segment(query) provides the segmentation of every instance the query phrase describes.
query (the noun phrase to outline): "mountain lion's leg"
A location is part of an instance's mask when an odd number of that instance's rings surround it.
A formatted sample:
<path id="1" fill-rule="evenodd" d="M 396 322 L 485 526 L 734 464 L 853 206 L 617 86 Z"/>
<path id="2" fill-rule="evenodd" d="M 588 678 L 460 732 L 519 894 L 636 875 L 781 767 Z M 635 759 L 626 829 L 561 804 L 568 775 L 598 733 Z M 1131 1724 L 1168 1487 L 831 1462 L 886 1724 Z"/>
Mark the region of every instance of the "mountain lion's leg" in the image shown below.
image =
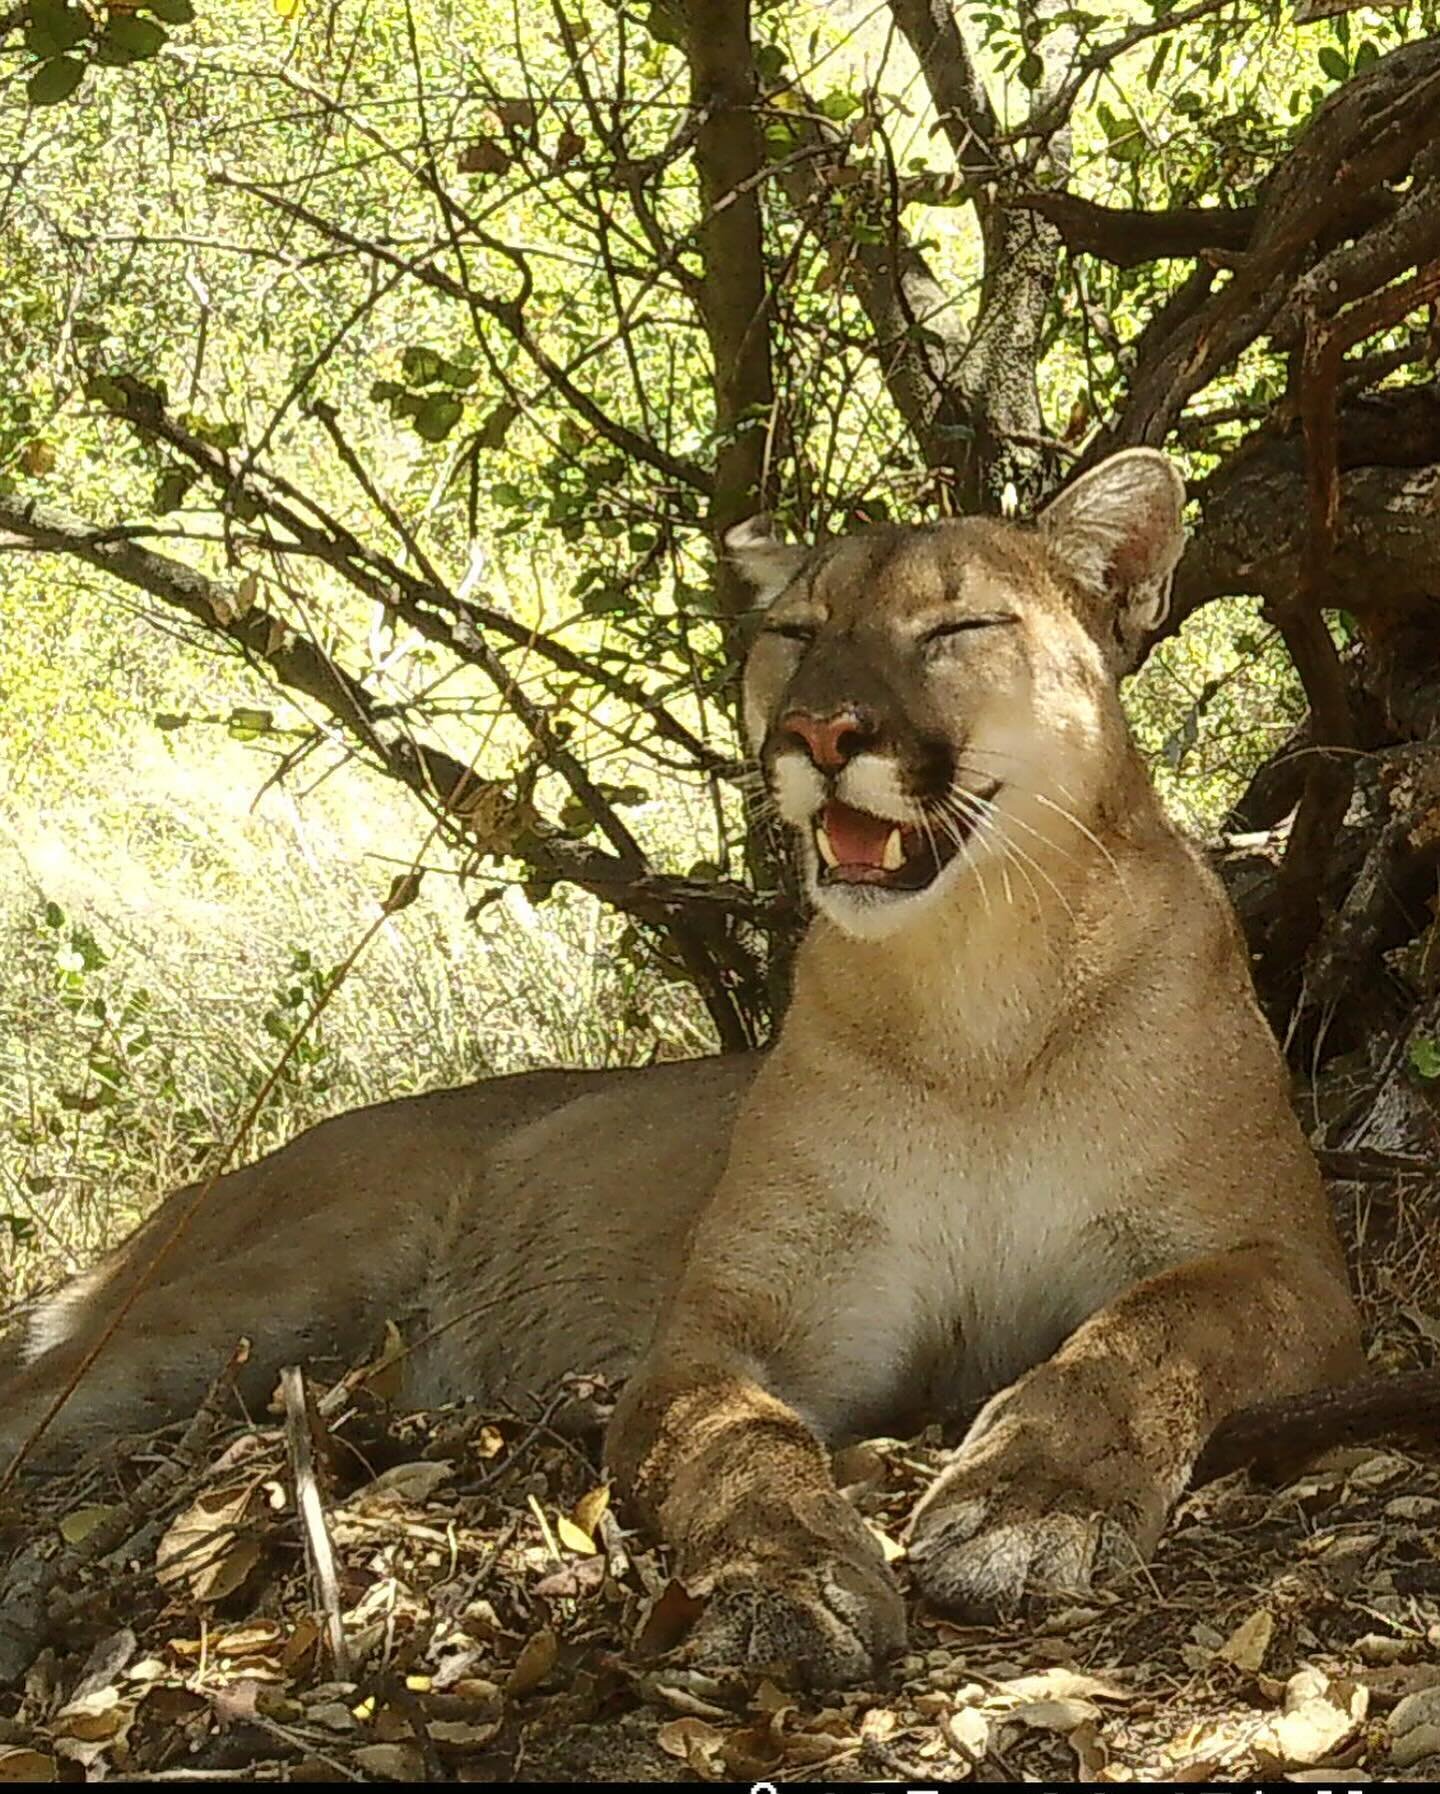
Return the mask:
<path id="1" fill-rule="evenodd" d="M 677 1552 L 677 1572 L 688 1584 L 712 1590 L 696 1641 L 702 1654 L 726 1662 L 781 1663 L 822 1684 L 860 1680 L 905 1643 L 904 1607 L 874 1539 L 832 1480 L 826 1449 L 793 1407 L 764 1384 L 758 1357 L 721 1338 L 719 1328 L 707 1336 L 688 1330 L 683 1346 L 673 1331 L 627 1386 L 607 1437 L 606 1460 L 650 1523 Z"/>
<path id="2" fill-rule="evenodd" d="M 1028 1590 L 1083 1588 L 1094 1575 L 1130 1569 L 1151 1550 L 1211 1431 L 1230 1412 L 1265 1397 L 1303 1390 L 1353 1376 L 1362 1364 L 1356 1315 L 1338 1269 L 1294 1249 L 1257 1244 L 1186 1264 L 1144 1281 L 1084 1323 L 1058 1352 L 986 1404 L 953 1460 L 914 1512 L 909 1556 L 919 1588 L 940 1606 L 983 1611 L 1014 1606 Z"/>

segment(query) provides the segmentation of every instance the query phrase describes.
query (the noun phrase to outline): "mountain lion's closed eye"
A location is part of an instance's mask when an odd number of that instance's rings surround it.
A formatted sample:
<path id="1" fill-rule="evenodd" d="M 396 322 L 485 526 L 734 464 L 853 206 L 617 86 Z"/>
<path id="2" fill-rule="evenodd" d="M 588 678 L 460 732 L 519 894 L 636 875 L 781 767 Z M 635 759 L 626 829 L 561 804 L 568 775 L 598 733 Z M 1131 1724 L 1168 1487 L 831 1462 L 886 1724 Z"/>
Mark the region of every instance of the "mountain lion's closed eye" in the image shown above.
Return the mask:
<path id="1" fill-rule="evenodd" d="M 1129 1569 L 1152 1545 L 1216 1423 L 1249 1401 L 1348 1377 L 1359 1364 L 1356 1323 L 1317 1170 L 1289 1109 L 1282 1060 L 1254 1002 L 1240 937 L 1218 884 L 1163 814 L 1124 723 L 1115 684 L 1161 616 L 1182 540 L 1179 478 L 1160 454 L 1141 449 L 1104 462 L 1028 526 L 978 520 L 878 531 L 805 553 L 742 533 L 733 548 L 768 600 L 744 679 L 746 725 L 776 807 L 795 833 L 818 916 L 798 956 L 793 1007 L 770 1054 L 621 1073 L 541 1073 L 360 1111 L 223 1180 L 46 1436 L 39 1457 L 168 1416 L 195 1398 L 239 1333 L 255 1339 L 247 1392 L 264 1396 L 278 1364 L 321 1349 L 352 1353 L 385 1315 L 419 1307 L 434 1342 L 413 1361 L 415 1400 L 535 1392 L 571 1368 L 629 1375 L 605 1448 L 621 1488 L 673 1547 L 681 1576 L 711 1592 L 699 1645 L 721 1659 L 789 1662 L 819 1680 L 861 1676 L 904 1636 L 900 1595 L 867 1529 L 830 1480 L 827 1447 L 843 1436 L 978 1412 L 951 1463 L 913 1516 L 908 1553 L 921 1590 L 940 1605 L 984 1610 Z M 168 1226 L 164 1212 L 39 1318 L 32 1360 L 5 1392 L 0 1455 L 24 1441 Z"/>

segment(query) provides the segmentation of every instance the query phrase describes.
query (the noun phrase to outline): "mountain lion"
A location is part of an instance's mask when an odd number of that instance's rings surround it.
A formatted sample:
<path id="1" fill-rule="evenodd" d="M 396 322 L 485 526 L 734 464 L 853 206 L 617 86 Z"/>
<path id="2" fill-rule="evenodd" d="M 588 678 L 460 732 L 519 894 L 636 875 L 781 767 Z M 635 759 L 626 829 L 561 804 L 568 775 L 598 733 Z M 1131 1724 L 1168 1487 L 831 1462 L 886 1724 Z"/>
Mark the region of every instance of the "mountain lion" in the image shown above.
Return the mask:
<path id="1" fill-rule="evenodd" d="M 988 1610 L 1130 1568 L 1149 1551 L 1216 1423 L 1255 1399 L 1348 1379 L 1360 1365 L 1357 1324 L 1318 1171 L 1290 1109 L 1282 1059 L 1254 1001 L 1242 939 L 1217 881 L 1164 815 L 1123 719 L 1116 682 L 1162 617 L 1183 539 L 1181 480 L 1158 451 L 1117 454 L 1075 483 L 1031 525 L 976 519 L 866 533 L 802 552 L 742 529 L 732 549 L 768 603 L 744 676 L 745 724 L 776 808 L 795 834 L 817 916 L 797 957 L 793 1007 L 770 1053 L 614 1072 L 544 1071 L 382 1105 L 330 1121 L 219 1183 L 30 1454 L 32 1467 L 187 1411 L 242 1333 L 255 1341 L 239 1392 L 263 1404 L 279 1366 L 321 1352 L 360 1354 L 386 1316 L 420 1315 L 412 1400 L 531 1395 L 577 1369 L 627 1378 L 604 1448 L 620 1490 L 672 1548 L 679 1575 L 711 1593 L 697 1643 L 718 1660 L 790 1663 L 818 1681 L 858 1678 L 903 1642 L 903 1603 L 869 1530 L 832 1482 L 827 1449 L 839 1438 L 979 1413 L 909 1527 L 909 1567 L 922 1593 L 944 1607 Z M 108 1260 L 44 1308 L 0 1402 L 0 1469 L 28 1440 L 189 1199 L 181 1191 Z"/>

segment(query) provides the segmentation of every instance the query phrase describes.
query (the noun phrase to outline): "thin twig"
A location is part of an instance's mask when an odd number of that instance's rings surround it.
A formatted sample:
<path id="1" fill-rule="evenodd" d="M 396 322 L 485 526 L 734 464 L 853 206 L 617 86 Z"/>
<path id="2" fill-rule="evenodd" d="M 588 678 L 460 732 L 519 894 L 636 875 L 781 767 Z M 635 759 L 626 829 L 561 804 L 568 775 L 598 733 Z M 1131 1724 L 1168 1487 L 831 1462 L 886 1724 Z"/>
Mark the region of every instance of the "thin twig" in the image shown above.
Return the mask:
<path id="1" fill-rule="evenodd" d="M 315 1473 L 313 1447 L 315 1431 L 322 1424 L 310 1403 L 302 1368 L 288 1365 L 281 1370 L 280 1383 L 285 1412 L 285 1434 L 295 1482 L 296 1503 L 316 1597 L 324 1619 L 326 1635 L 335 1674 L 341 1680 L 351 1679 L 350 1657 L 343 1622 L 333 1546 Z"/>

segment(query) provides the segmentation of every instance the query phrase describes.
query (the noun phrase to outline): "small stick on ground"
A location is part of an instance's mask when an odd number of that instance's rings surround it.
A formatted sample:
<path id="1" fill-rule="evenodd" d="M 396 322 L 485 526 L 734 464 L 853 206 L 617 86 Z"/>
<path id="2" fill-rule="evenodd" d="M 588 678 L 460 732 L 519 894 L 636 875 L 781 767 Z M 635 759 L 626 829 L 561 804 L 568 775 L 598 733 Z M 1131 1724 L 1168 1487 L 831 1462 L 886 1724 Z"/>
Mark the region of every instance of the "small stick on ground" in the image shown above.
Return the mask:
<path id="1" fill-rule="evenodd" d="M 296 1500 L 312 1581 L 323 1618 L 329 1651 L 337 1678 L 350 1680 L 349 1654 L 343 1624 L 333 1548 L 314 1466 L 314 1427 L 319 1423 L 308 1397 L 302 1370 L 294 1365 L 281 1369 L 281 1388 L 284 1405 L 286 1438 L 295 1481 Z"/>

